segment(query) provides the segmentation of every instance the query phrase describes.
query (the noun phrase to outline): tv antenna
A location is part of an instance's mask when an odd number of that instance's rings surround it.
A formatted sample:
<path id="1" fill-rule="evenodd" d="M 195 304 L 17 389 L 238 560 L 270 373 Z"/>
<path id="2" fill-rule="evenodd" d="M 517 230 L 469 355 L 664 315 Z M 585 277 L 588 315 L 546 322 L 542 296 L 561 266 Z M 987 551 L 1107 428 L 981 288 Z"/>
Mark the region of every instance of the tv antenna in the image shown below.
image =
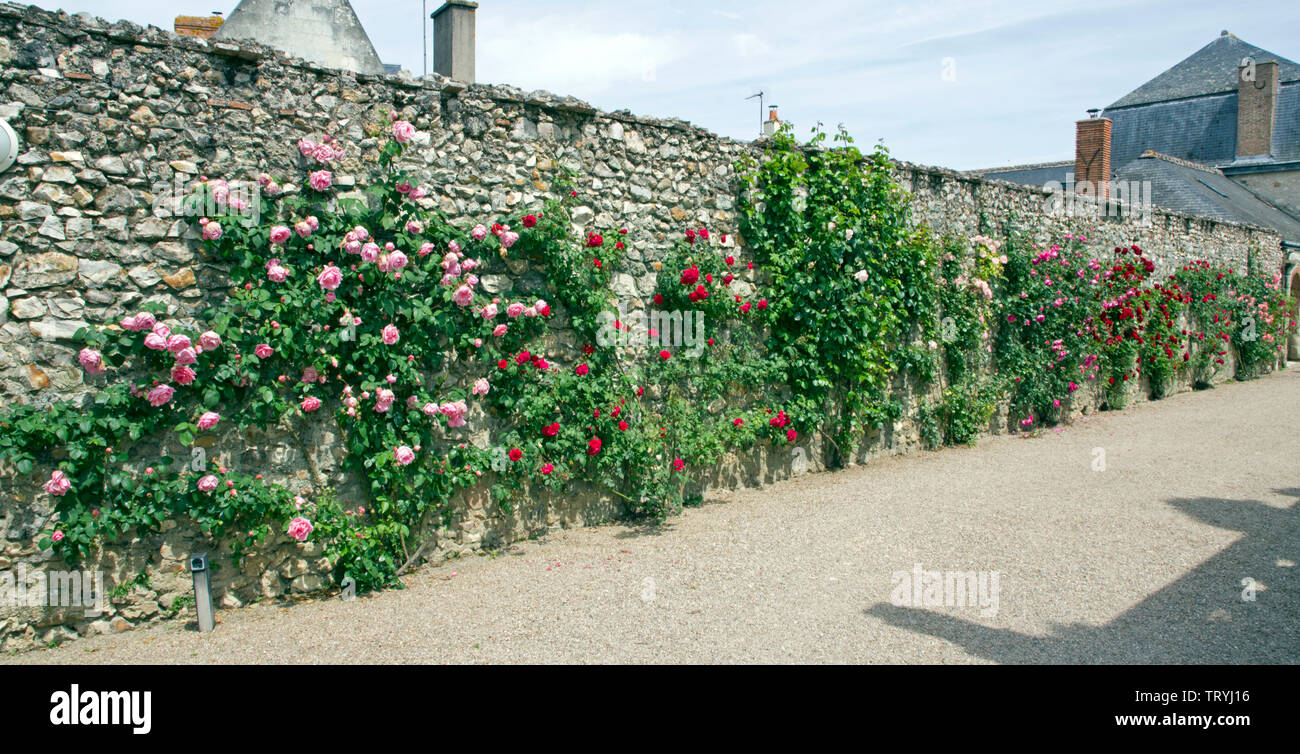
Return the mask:
<path id="1" fill-rule="evenodd" d="M 763 133 L 763 121 L 765 108 L 764 107 L 764 99 L 765 93 L 761 90 L 755 94 L 745 98 L 746 100 L 759 99 L 760 121 L 760 138 Z"/>

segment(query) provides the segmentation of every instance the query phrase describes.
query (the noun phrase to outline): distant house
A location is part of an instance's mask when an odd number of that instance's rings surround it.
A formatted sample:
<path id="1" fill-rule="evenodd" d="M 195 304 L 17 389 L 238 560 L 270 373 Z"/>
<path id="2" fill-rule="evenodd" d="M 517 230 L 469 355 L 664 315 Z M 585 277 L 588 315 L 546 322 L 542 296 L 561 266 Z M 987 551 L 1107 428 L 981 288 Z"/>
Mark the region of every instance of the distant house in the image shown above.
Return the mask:
<path id="1" fill-rule="evenodd" d="M 1292 265 L 1300 263 L 1300 64 L 1245 42 L 1225 31 L 1210 44 L 1090 117 L 1077 123 L 1075 160 L 969 171 L 982 177 L 1039 186 L 1087 181 L 1103 186 L 1124 185 L 1134 181 L 1150 185 L 1150 203 L 1173 211 L 1275 229 L 1291 252 Z"/>

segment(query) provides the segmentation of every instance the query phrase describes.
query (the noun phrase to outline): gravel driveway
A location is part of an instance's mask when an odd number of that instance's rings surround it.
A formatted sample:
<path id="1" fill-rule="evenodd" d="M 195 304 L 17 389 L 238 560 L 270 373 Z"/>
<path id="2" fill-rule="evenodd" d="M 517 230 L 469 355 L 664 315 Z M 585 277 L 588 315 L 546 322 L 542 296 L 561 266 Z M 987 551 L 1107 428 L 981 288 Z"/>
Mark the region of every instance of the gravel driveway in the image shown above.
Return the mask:
<path id="1" fill-rule="evenodd" d="M 560 532 L 495 554 L 423 569 L 410 577 L 407 589 L 345 602 L 336 599 L 222 611 L 217 632 L 203 636 L 180 623 L 78 641 L 58 648 L 0 660 L 13 663 L 669 663 L 1297 663 L 1300 659 L 1300 368 L 1263 378 L 1093 416 L 1036 438 L 986 437 L 977 446 L 882 460 L 861 468 L 795 479 L 761 490 L 736 492 L 654 528 L 615 526 Z M 973 573 L 985 579 L 984 605 L 954 589 L 938 594 L 959 604 L 892 604 L 916 593 L 894 586 L 894 576 L 917 566 L 926 571 Z"/>

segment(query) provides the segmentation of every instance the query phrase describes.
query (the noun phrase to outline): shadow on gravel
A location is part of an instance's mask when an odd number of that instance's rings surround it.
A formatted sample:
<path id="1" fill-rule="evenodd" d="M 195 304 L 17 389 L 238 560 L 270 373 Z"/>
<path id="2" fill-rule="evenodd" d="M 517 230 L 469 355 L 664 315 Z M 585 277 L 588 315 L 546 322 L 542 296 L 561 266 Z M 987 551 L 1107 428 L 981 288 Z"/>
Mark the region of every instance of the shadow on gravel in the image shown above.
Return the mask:
<path id="1" fill-rule="evenodd" d="M 1280 509 L 1255 500 L 1226 500 L 1214 498 L 1180 498 L 1166 501 L 1183 513 L 1215 527 L 1241 532 L 1243 538 L 1101 627 L 1079 624 L 1056 626 L 1049 636 L 1034 636 L 988 626 L 943 612 L 881 603 L 864 610 L 864 614 L 892 625 L 952 642 L 973 655 L 993 661 L 1012 664 L 1203 664 L 1300 663 L 1300 503 Z M 1300 488 L 1273 490 L 1278 494 L 1300 499 Z M 1255 592 L 1251 598 L 1248 579 L 1253 581 Z"/>

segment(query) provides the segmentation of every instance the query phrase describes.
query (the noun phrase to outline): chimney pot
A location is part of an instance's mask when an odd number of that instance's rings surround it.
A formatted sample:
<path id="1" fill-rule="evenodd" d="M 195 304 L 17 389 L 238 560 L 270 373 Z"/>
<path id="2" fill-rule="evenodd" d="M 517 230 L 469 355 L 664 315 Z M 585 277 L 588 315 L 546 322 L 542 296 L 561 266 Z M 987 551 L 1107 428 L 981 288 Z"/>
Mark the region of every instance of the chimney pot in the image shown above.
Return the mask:
<path id="1" fill-rule="evenodd" d="M 478 3 L 467 0 L 449 0 L 431 15 L 433 23 L 434 72 L 457 81 L 475 83 L 475 46 L 476 42 L 475 15 Z"/>

